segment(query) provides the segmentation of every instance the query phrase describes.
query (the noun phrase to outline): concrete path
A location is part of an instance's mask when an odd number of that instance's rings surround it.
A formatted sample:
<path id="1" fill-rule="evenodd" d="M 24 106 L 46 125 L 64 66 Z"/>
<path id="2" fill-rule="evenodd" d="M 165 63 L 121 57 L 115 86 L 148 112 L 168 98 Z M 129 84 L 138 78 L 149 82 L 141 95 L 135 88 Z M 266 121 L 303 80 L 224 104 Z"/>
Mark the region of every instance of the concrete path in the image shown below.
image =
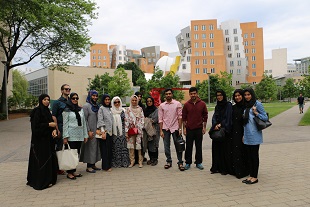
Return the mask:
<path id="1" fill-rule="evenodd" d="M 68 179 L 64 176 L 59 176 L 57 185 L 42 191 L 37 191 L 26 185 L 27 163 L 29 153 L 30 131 L 29 117 L 0 122 L 0 138 L 1 142 L 0 149 L 0 206 L 6 207 L 25 206 L 37 207 L 46 206 L 142 206 L 233 206 L 239 207 L 266 206 L 282 207 L 289 206 L 310 206 L 310 160 L 310 127 L 299 127 L 298 123 L 302 116 L 298 111 L 298 105 L 285 112 L 271 119 L 273 126 L 264 131 L 264 143 L 260 149 L 260 160 L 259 183 L 252 185 L 241 184 L 241 180 L 229 175 L 210 174 L 209 170 L 211 162 L 211 140 L 205 135 L 203 143 L 204 170 L 199 170 L 194 166 L 188 171 L 180 172 L 175 164 L 176 158 L 173 151 L 174 166 L 168 170 L 164 170 L 165 159 L 162 140 L 160 144 L 159 164 L 153 167 L 145 165 L 141 170 L 136 166 L 131 169 L 114 169 L 110 173 L 102 171 L 92 174 L 85 173 L 85 164 L 80 163 L 77 170 L 85 175 L 74 181 Z M 208 115 L 211 119 L 212 112 Z M 305 112 L 309 104 L 306 104 Z"/>

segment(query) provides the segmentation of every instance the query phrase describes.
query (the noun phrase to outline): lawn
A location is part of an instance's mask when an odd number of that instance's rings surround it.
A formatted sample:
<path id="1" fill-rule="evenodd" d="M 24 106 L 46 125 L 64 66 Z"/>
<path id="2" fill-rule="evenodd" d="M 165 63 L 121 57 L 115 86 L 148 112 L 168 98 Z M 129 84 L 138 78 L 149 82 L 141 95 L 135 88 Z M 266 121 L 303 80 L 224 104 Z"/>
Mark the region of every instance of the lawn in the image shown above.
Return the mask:
<path id="1" fill-rule="evenodd" d="M 269 114 L 269 118 L 271 118 L 287 110 L 296 105 L 296 103 L 292 102 L 293 103 L 279 102 L 275 102 L 273 103 L 263 103 L 264 108 L 267 113 Z"/>
<path id="2" fill-rule="evenodd" d="M 310 124 L 310 108 L 308 108 L 308 109 L 304 114 L 300 122 L 299 121 L 299 126 L 309 126 Z"/>

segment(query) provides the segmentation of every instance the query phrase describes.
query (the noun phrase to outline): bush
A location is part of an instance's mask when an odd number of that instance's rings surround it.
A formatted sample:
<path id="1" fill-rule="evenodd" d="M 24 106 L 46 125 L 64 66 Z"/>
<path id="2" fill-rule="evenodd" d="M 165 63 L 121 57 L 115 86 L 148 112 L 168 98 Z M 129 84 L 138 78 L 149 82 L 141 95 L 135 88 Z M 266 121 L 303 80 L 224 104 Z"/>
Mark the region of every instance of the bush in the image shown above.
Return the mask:
<path id="1" fill-rule="evenodd" d="M 5 113 L 0 113 L 0 120 L 5 120 L 7 118 Z"/>
<path id="2" fill-rule="evenodd" d="M 33 109 L 18 109 L 14 110 L 10 110 L 9 113 L 13 114 L 18 113 L 25 113 L 30 114 Z"/>

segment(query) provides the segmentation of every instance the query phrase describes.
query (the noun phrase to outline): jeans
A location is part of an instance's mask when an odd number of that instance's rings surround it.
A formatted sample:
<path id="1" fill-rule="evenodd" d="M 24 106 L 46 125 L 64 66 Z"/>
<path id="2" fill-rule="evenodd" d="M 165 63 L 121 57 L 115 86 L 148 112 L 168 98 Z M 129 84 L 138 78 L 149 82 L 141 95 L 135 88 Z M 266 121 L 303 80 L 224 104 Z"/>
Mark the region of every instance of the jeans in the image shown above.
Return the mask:
<path id="1" fill-rule="evenodd" d="M 168 130 L 164 130 L 164 129 L 162 130 L 164 134 L 164 138 L 163 143 L 164 141 L 164 146 L 165 154 L 167 159 L 166 160 L 167 163 L 172 163 L 171 152 L 170 147 L 171 139 L 171 135 L 172 135 L 174 143 L 174 146 L 177 139 L 177 135 L 178 131 L 176 131 L 172 133 Z M 183 164 L 182 157 L 183 152 L 178 152 L 176 151 L 178 162 L 178 164 Z"/>

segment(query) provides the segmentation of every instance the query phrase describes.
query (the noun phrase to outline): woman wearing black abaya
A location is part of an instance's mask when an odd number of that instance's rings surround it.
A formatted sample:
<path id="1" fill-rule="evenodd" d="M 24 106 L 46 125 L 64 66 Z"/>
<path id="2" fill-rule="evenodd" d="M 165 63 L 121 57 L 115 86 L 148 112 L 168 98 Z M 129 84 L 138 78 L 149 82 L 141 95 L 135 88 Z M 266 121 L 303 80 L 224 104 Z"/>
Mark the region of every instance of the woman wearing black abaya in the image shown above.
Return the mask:
<path id="1" fill-rule="evenodd" d="M 230 136 L 232 125 L 232 104 L 227 101 L 226 93 L 222 90 L 217 90 L 216 92 L 217 104 L 215 108 L 215 111 L 212 118 L 212 126 L 210 131 L 215 130 L 219 130 L 220 128 L 224 128 L 226 133 L 225 141 L 220 142 L 212 140 L 212 166 L 210 170 L 212 174 L 215 173 L 220 173 L 224 175 L 228 173 L 232 173 L 230 157 L 230 150 L 229 148 L 231 144 L 230 141 Z"/>
<path id="2" fill-rule="evenodd" d="M 231 147 L 232 156 L 233 174 L 238 178 L 242 178 L 248 175 L 249 173 L 247 168 L 246 165 L 247 160 L 246 159 L 246 150 L 242 140 L 244 132 L 243 121 L 243 113 L 245 108 L 244 103 L 243 94 L 243 90 L 239 89 L 236 89 L 233 94 L 233 99 L 235 103 L 232 107 L 233 108 L 232 115 L 232 149 Z"/>
<path id="3" fill-rule="evenodd" d="M 57 136 L 55 127 L 57 123 L 53 122 L 52 116 L 50 112 L 48 107 L 50 102 L 50 97 L 46 94 L 42 94 L 39 98 L 39 106 L 34 109 L 31 113 L 30 117 L 32 134 L 31 141 L 30 153 L 29 158 L 27 180 L 27 184 L 37 190 L 42 190 L 51 186 L 55 184 L 57 180 L 57 174 L 58 166 L 57 159 L 55 151 L 55 144 L 53 139 Z"/>

